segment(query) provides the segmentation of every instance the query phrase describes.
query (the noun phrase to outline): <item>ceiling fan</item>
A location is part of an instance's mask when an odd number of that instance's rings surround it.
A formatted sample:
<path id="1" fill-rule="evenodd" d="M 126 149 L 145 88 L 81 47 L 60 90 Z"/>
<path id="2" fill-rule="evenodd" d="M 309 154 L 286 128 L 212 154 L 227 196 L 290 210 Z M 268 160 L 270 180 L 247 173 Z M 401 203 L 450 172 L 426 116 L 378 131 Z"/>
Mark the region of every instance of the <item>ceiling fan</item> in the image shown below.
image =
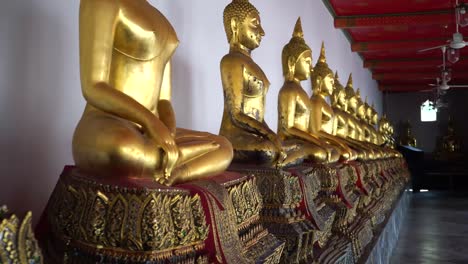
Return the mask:
<path id="1" fill-rule="evenodd" d="M 455 12 L 456 32 L 452 34 L 452 38 L 451 40 L 447 40 L 448 43 L 443 45 L 432 47 L 425 49 L 420 50 L 417 52 L 423 52 L 443 47 L 448 47 L 454 50 L 457 50 L 463 48 L 468 45 L 468 42 L 465 42 L 464 39 L 463 35 L 459 32 L 459 26 L 463 27 L 468 25 L 468 6 L 464 3 L 459 4 L 457 0 L 456 3 Z"/>
<path id="2" fill-rule="evenodd" d="M 468 85 L 449 85 L 448 83 L 451 79 L 451 71 L 446 66 L 446 51 L 447 47 L 446 46 L 442 46 L 438 48 L 440 48 L 442 52 L 443 58 L 443 63 L 441 66 L 441 77 L 436 79 L 437 80 L 436 84 L 429 84 L 429 85 L 434 87 L 439 91 L 445 93 L 445 91 L 453 87 L 468 87 Z"/>

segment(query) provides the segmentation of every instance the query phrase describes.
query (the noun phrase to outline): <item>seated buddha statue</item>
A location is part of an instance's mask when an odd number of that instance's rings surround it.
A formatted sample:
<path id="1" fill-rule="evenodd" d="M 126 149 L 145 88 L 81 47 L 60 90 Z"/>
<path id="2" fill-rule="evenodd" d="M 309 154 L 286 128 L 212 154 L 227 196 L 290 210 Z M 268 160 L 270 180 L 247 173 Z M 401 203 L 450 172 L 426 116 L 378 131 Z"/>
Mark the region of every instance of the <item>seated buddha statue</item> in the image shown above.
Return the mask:
<path id="1" fill-rule="evenodd" d="M 358 108 L 360 105 L 359 101 L 360 99 L 360 93 L 358 88 L 355 93 L 353 86 L 352 75 L 350 74 L 345 90 L 347 105 L 348 103 L 346 110 L 349 116 L 348 121 L 348 139 L 358 145 L 361 149 L 365 150 L 367 160 L 371 159 L 375 159 L 375 153 L 369 145 L 365 143 L 364 138 L 364 132 L 358 117 Z"/>
<path id="2" fill-rule="evenodd" d="M 387 147 L 388 140 L 387 136 L 388 136 L 387 130 L 388 132 L 388 127 L 389 123 L 387 119 L 385 114 L 383 114 L 378 121 L 377 129 L 379 133 L 379 139 L 380 145 L 386 146 Z"/>
<path id="3" fill-rule="evenodd" d="M 396 150 L 395 149 L 395 141 L 393 137 L 393 128 L 386 116 L 384 113 L 380 119 L 379 118 L 378 124 L 379 140 L 381 144 L 379 145 L 383 146 L 387 153 L 388 153 L 389 157 L 402 157 L 401 153 Z"/>
<path id="4" fill-rule="evenodd" d="M 73 138 L 73 157 L 79 170 L 100 177 L 149 178 L 167 185 L 186 182 L 214 175 L 224 170 L 230 164 L 232 157 L 232 147 L 229 141 L 222 137 L 206 133 L 177 128 L 171 101 L 171 58 L 178 44 L 177 35 L 168 20 L 148 2 L 143 0 L 111 0 L 105 1 L 81 0 L 79 20 L 80 34 L 80 66 L 82 90 L 86 105 L 83 115 L 76 128 Z"/>
<path id="5" fill-rule="evenodd" d="M 370 124 L 371 114 L 371 110 L 370 106 L 367 102 L 367 97 L 364 102 L 357 91 L 358 99 L 358 103 L 357 116 L 360 122 L 363 132 L 363 143 L 369 147 L 373 151 L 374 155 L 374 159 L 378 159 L 383 158 L 383 152 L 378 145 L 374 144 L 374 141 L 372 131 L 372 125 Z"/>
<path id="6" fill-rule="evenodd" d="M 435 153 L 438 158 L 447 159 L 457 159 L 461 157 L 462 142 L 455 132 L 455 128 L 454 123 L 451 117 L 449 117 L 447 128 L 445 134 L 441 137 L 439 137 L 436 147 Z"/>
<path id="7" fill-rule="evenodd" d="M 329 67 L 326 61 L 324 44 L 322 41 L 322 44 L 320 56 L 315 66 L 311 77 L 313 94 L 310 99 L 312 105 L 311 114 L 312 114 L 311 123 L 312 131 L 317 134 L 323 141 L 337 149 L 340 155 L 340 159 L 344 161 L 355 160 L 357 154 L 347 145 L 345 141 L 333 134 L 333 130 L 335 115 L 333 109 L 327 102 L 325 98 L 332 95 L 334 87 L 334 75 L 332 71 Z"/>
<path id="8" fill-rule="evenodd" d="M 234 162 L 243 163 L 250 163 L 268 166 L 281 166 L 299 162 L 305 154 L 301 154 L 302 150 L 296 146 L 283 146 L 281 139 L 277 134 L 272 131 L 264 120 L 266 96 L 270 83 L 263 71 L 254 61 L 251 56 L 251 51 L 259 47 L 262 38 L 265 34 L 261 24 L 258 10 L 247 0 L 234 0 L 224 9 L 224 27 L 230 47 L 229 53 L 222 58 L 220 65 L 222 82 L 224 94 L 224 111 L 219 134 L 229 139 L 234 149 Z M 323 159 L 323 153 L 316 157 Z"/>
<path id="9" fill-rule="evenodd" d="M 413 136 L 411 128 L 411 125 L 408 119 L 403 125 L 403 127 L 402 132 L 403 132 L 402 136 L 400 136 L 399 144 L 402 145 L 410 146 L 415 147 L 417 146 L 417 142 L 415 137 Z"/>
<path id="10" fill-rule="evenodd" d="M 373 108 L 368 104 L 367 96 L 366 98 L 363 105 L 364 105 L 364 115 L 362 120 L 366 129 L 366 133 L 368 133 L 368 137 L 367 141 L 376 154 L 378 159 L 379 158 L 383 158 L 384 157 L 384 153 L 383 149 L 378 146 L 377 141 L 377 136 L 375 128 L 372 123 L 373 113 Z"/>
<path id="11" fill-rule="evenodd" d="M 391 156 L 391 151 L 390 151 L 383 146 L 383 142 L 382 137 L 378 129 L 378 123 L 379 117 L 378 113 L 375 109 L 375 107 L 373 103 L 370 108 L 371 110 L 370 123 L 372 131 L 373 137 L 373 144 L 377 146 L 382 154 L 382 158 L 387 158 Z"/>
<path id="12" fill-rule="evenodd" d="M 312 52 L 308 45 L 304 41 L 300 17 L 296 23 L 292 37 L 288 44 L 285 45 L 282 52 L 282 64 L 285 81 L 279 93 L 278 102 L 278 135 L 286 146 L 295 146 L 299 150 L 293 155 L 306 156 L 303 158 L 320 163 L 333 162 L 338 160 L 338 153 L 320 140 L 318 135 L 312 132 L 310 128 L 311 118 L 311 103 L 306 92 L 302 88 L 300 82 L 309 78 L 311 70 Z"/>
<path id="13" fill-rule="evenodd" d="M 347 136 L 350 134 L 352 128 L 349 125 L 351 116 L 347 112 L 348 103 L 345 90 L 341 83 L 340 83 L 338 74 L 336 71 L 334 81 L 334 88 L 333 93 L 331 99 L 331 105 L 335 115 L 333 129 L 333 134 L 339 137 L 343 140 L 345 140 L 347 145 L 351 147 L 357 154 L 357 158 L 361 160 L 365 160 L 367 152 L 359 144 L 355 142 Z"/>

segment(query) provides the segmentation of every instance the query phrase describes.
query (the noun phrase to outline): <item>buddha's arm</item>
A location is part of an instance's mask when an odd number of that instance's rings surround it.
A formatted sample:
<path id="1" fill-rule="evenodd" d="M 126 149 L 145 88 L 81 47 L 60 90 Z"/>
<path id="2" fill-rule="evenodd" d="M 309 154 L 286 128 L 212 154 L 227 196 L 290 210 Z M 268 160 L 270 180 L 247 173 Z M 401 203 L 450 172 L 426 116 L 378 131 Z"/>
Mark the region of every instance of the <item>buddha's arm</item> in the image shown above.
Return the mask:
<path id="1" fill-rule="evenodd" d="M 296 99 L 295 94 L 286 92 L 280 95 L 282 96 L 279 99 L 279 115 L 281 116 L 280 120 L 281 124 L 277 124 L 282 126 L 284 131 L 286 135 L 304 140 L 313 143 L 317 145 L 322 146 L 322 142 L 319 141 L 318 137 L 312 134 L 308 131 L 304 131 L 295 127 Z"/>
<path id="2" fill-rule="evenodd" d="M 310 100 L 309 108 L 310 110 L 309 125 L 309 129 L 310 133 L 314 134 L 318 134 L 321 129 L 322 121 L 322 106 L 320 101 L 315 98 L 317 97 L 312 96 Z"/>
<path id="3" fill-rule="evenodd" d="M 331 120 L 334 116 L 334 112 L 331 107 L 327 106 L 329 107 L 322 107 L 322 115 L 326 118 L 321 118 L 327 120 L 328 120 L 332 121 Z"/>
<path id="4" fill-rule="evenodd" d="M 160 119 L 166 126 L 169 130 L 173 136 L 175 136 L 176 128 L 176 121 L 174 111 L 171 102 L 171 93 L 172 89 L 171 84 L 171 62 L 169 61 L 165 66 L 163 78 L 162 83 L 157 110 Z"/>
<path id="5" fill-rule="evenodd" d="M 338 129 L 342 129 L 346 131 L 347 134 L 347 122 L 345 118 L 340 114 L 335 116 L 335 124 L 334 131 L 337 131 Z"/>
<path id="6" fill-rule="evenodd" d="M 277 137 L 266 124 L 258 121 L 242 112 L 243 88 L 244 81 L 243 70 L 243 62 L 232 58 L 228 58 L 224 57 L 221 62 L 221 73 L 223 89 L 225 94 L 225 102 L 226 106 L 229 111 L 230 117 L 234 125 L 243 129 L 244 130 L 266 138 L 273 142 L 277 141 Z"/>
<path id="7" fill-rule="evenodd" d="M 116 22 L 119 8 L 116 1 L 103 0 L 99 1 L 89 0 L 82 0 L 80 6 L 80 67 L 83 96 L 89 104 L 98 109 L 136 123 L 141 125 L 145 129 L 152 140 L 153 140 L 165 150 L 167 154 L 163 167 L 166 173 L 170 173 L 177 160 L 178 151 L 174 141 L 165 125 L 149 110 L 140 104 L 132 98 L 110 86 L 108 77 L 109 75 L 112 56 L 114 36 L 114 29 Z"/>

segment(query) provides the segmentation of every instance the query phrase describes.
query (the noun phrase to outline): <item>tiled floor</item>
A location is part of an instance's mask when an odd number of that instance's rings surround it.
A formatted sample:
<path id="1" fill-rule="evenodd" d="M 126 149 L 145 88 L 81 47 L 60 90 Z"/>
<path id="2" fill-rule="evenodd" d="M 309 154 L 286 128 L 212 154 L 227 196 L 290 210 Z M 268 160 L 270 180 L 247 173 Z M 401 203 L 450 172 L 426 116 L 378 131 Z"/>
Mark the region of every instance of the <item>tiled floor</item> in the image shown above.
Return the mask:
<path id="1" fill-rule="evenodd" d="M 437 192 L 415 193 L 403 225 L 398 243 L 391 260 L 391 264 L 437 264 L 468 263 L 468 195 L 443 193 Z"/>

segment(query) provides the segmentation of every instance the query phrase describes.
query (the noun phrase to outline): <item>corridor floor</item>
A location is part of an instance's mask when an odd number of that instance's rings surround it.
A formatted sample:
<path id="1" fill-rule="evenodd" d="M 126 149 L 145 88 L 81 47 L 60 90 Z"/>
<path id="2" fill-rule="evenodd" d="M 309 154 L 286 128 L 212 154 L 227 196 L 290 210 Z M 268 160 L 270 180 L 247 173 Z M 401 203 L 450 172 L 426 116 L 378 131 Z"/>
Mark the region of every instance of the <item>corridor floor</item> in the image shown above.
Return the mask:
<path id="1" fill-rule="evenodd" d="M 413 193 L 412 201 L 403 225 L 398 242 L 390 263 L 395 264 L 437 264 L 468 263 L 468 195 L 464 194 L 454 194 L 438 192 Z"/>

